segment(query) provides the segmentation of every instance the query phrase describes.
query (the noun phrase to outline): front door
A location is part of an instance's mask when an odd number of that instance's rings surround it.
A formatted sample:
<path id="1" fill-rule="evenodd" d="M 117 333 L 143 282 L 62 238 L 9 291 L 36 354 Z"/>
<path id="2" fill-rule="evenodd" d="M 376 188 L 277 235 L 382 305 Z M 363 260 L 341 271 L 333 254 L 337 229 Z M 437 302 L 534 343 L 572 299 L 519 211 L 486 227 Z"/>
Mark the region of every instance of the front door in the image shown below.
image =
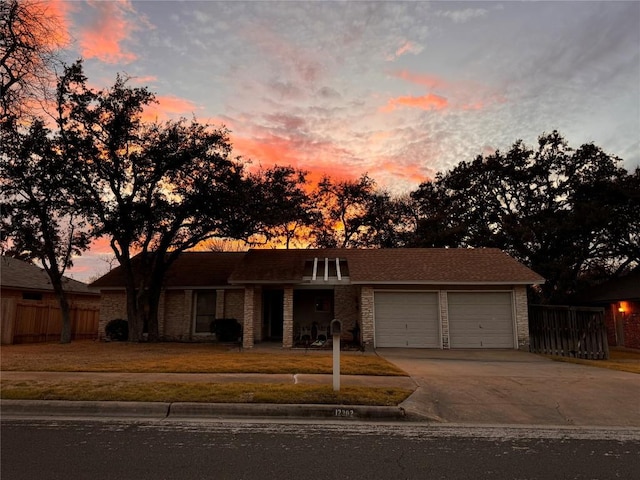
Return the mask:
<path id="1" fill-rule="evenodd" d="M 265 339 L 275 341 L 282 340 L 283 336 L 283 310 L 284 290 L 264 290 L 263 303 L 263 330 Z"/>

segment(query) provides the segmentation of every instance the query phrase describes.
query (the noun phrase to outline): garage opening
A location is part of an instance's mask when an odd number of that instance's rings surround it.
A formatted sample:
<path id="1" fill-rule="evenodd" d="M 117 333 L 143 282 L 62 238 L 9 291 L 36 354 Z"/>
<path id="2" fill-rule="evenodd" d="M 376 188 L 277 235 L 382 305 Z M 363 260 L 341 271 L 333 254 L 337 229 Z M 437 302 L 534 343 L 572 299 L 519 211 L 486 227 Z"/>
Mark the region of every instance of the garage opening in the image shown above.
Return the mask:
<path id="1" fill-rule="evenodd" d="M 510 292 L 448 292 L 448 307 L 450 342 L 451 348 L 514 348 L 514 326 L 512 296 Z"/>
<path id="2" fill-rule="evenodd" d="M 375 340 L 375 347 L 429 348 L 441 348 L 438 309 L 438 294 L 431 292 L 387 292 L 375 291 L 374 296 Z"/>

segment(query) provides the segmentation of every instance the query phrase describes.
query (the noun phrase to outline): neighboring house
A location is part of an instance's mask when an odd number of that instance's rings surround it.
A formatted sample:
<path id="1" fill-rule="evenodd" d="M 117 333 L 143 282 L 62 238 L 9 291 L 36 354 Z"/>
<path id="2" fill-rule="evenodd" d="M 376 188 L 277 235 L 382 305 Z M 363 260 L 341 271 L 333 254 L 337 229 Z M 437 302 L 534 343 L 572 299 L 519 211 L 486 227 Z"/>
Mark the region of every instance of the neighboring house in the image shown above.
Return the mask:
<path id="1" fill-rule="evenodd" d="M 580 294 L 577 298 L 582 305 L 591 305 L 604 307 L 608 341 L 609 345 L 640 349 L 640 267 L 625 276 L 605 282 L 600 285 L 595 286 Z"/>
<path id="2" fill-rule="evenodd" d="M 42 268 L 18 259 L 2 256 L 0 260 L 1 309 L 1 340 L 3 344 L 47 341 L 59 339 L 61 330 L 61 319 L 58 300 L 55 295 L 48 275 Z M 98 292 L 89 290 L 88 285 L 65 277 L 64 285 L 71 306 L 72 322 L 72 338 L 96 338 L 98 334 L 98 316 L 100 297 Z"/>
<path id="3" fill-rule="evenodd" d="M 261 341 L 279 341 L 284 348 L 322 344 L 328 337 L 329 324 L 334 317 L 342 321 L 342 339 L 366 347 L 453 348 L 528 348 L 527 286 L 542 283 L 543 278 L 498 249 L 337 249 L 309 250 L 252 250 L 242 253 L 186 252 L 174 263 L 168 274 L 159 310 L 159 330 L 162 338 L 189 341 L 211 339 L 210 324 L 216 318 L 235 318 L 243 327 L 243 346 L 248 348 Z M 116 269 L 93 283 L 92 287 L 100 289 L 102 296 L 100 327 L 101 335 L 108 320 L 127 317 L 121 271 Z"/>

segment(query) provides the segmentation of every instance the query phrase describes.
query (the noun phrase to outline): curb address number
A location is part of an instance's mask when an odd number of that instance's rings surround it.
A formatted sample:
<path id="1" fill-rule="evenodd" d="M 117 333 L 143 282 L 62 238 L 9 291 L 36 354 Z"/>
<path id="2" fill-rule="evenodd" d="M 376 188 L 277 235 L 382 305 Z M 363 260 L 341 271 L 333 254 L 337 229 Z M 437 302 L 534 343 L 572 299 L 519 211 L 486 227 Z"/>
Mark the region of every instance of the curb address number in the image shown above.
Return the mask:
<path id="1" fill-rule="evenodd" d="M 334 410 L 334 416 L 337 417 L 354 417 L 356 412 L 352 409 L 339 409 L 339 408 Z"/>

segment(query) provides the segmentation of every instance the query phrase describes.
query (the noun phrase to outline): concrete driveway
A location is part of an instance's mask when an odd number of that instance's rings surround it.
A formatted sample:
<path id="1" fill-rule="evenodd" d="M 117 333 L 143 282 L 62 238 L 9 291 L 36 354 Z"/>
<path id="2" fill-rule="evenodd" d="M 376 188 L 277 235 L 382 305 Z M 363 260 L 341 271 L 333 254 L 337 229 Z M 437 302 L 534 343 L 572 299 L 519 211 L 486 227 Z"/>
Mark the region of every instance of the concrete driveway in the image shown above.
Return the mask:
<path id="1" fill-rule="evenodd" d="M 640 427 L 640 375 L 587 366 L 558 362 L 530 353 L 511 350 L 433 350 L 381 348 L 376 353 L 406 371 L 418 385 L 417 390 L 401 405 L 408 413 L 450 423 L 563 425 Z"/>

